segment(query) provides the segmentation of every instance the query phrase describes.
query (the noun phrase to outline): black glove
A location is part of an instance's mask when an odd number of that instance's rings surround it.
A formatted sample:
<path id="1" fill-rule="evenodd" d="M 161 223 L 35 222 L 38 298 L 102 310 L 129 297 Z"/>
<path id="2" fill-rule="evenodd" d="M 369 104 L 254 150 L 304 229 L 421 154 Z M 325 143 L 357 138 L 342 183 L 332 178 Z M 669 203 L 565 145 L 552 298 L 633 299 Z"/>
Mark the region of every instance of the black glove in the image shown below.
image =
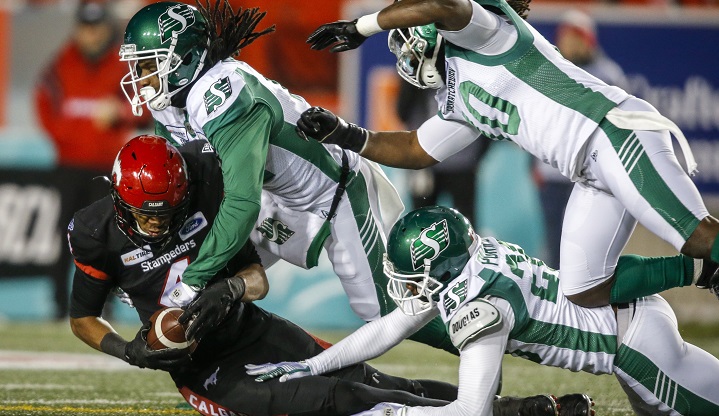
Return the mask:
<path id="1" fill-rule="evenodd" d="M 189 326 L 186 331 L 187 340 L 192 339 L 200 340 L 205 334 L 219 325 L 226 317 L 233 305 L 241 299 L 245 292 L 245 282 L 239 275 L 231 278 L 223 279 L 201 291 L 197 298 L 190 303 L 178 320 L 183 325 L 191 321 Z"/>
<path id="2" fill-rule="evenodd" d="M 297 123 L 297 133 L 302 136 L 306 137 L 308 136 L 324 144 L 335 144 L 341 147 L 358 153 L 362 150 L 366 143 L 368 138 L 368 134 L 367 130 L 352 123 L 348 123 L 328 110 L 320 107 L 312 107 L 302 113 Z"/>
<path id="3" fill-rule="evenodd" d="M 140 329 L 134 339 L 125 345 L 125 361 L 132 365 L 142 368 L 147 368 L 168 371 L 179 368 L 190 363 L 190 354 L 188 349 L 170 349 L 152 350 L 147 346 L 146 336 L 150 328 L 151 323 L 148 321 Z"/>
<path id="4" fill-rule="evenodd" d="M 318 50 L 324 49 L 333 44 L 336 44 L 330 50 L 330 52 L 341 52 L 357 48 L 368 38 L 358 32 L 356 27 L 357 19 L 353 21 L 339 21 L 322 25 L 309 36 L 306 42 L 311 45 L 311 49 Z"/>

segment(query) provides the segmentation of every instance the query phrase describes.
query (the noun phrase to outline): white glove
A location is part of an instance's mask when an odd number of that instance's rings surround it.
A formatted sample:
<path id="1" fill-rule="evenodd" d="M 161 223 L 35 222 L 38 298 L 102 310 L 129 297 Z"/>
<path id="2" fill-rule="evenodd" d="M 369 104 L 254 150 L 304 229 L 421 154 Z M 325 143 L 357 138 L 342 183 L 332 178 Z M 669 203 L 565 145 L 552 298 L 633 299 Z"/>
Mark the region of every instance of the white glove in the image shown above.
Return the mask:
<path id="1" fill-rule="evenodd" d="M 246 364 L 245 366 L 247 374 L 258 376 L 254 381 L 263 382 L 279 377 L 279 381 L 282 382 L 292 379 L 313 375 L 312 369 L 310 367 L 306 362 L 302 361 L 298 362 L 288 362 L 272 363 L 258 364 L 260 365 Z"/>
<path id="2" fill-rule="evenodd" d="M 132 308 L 134 308 L 134 304 L 129 295 L 119 287 L 113 288 L 113 292 L 122 303 L 124 303 L 128 305 Z"/>
<path id="3" fill-rule="evenodd" d="M 183 307 L 188 304 L 198 296 L 199 290 L 192 287 L 180 281 L 171 288 L 169 297 L 171 302 L 179 307 Z"/>
<path id="4" fill-rule="evenodd" d="M 352 416 L 406 416 L 408 410 L 407 406 L 401 404 L 393 403 L 383 402 L 379 403 L 372 408 L 363 412 L 357 413 Z"/>

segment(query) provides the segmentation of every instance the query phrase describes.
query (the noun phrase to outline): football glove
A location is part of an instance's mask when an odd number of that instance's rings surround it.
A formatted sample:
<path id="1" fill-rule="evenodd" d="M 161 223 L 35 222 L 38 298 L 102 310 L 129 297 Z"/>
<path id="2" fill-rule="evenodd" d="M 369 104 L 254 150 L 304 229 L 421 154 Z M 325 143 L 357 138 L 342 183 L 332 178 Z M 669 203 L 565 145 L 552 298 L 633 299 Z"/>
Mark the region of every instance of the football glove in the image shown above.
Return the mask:
<path id="1" fill-rule="evenodd" d="M 179 280 L 171 289 L 169 297 L 171 302 L 179 307 L 183 307 L 187 305 L 198 296 L 198 290 L 186 284 Z"/>
<path id="2" fill-rule="evenodd" d="M 385 402 L 381 402 L 383 403 L 379 403 L 369 410 L 354 414 L 353 416 L 402 416 L 406 415 L 407 410 L 407 406 L 401 404 Z"/>
<path id="3" fill-rule="evenodd" d="M 183 313 L 177 320 L 184 325 L 191 322 L 187 328 L 185 338 L 199 340 L 209 331 L 217 327 L 226 317 L 233 305 L 241 299 L 245 292 L 245 280 L 238 276 L 221 280 L 202 290 L 197 298 L 192 301 L 185 309 Z"/>
<path id="4" fill-rule="evenodd" d="M 179 349 L 169 348 L 158 350 L 151 350 L 147 344 L 147 334 L 150 328 L 151 324 L 148 320 L 140 329 L 133 340 L 126 344 L 124 354 L 126 362 L 137 367 L 168 371 L 178 368 L 189 363 L 190 359 L 189 351 L 186 349 Z"/>
<path id="5" fill-rule="evenodd" d="M 359 153 L 363 150 L 368 138 L 368 130 L 351 123 L 348 123 L 328 110 L 320 107 L 312 107 L 302 113 L 297 123 L 297 133 L 304 137 L 310 137 L 324 144 L 336 144 L 343 148 Z"/>
<path id="6" fill-rule="evenodd" d="M 304 361 L 298 362 L 288 362 L 272 363 L 258 364 L 260 365 L 246 364 L 245 366 L 247 374 L 257 376 L 254 381 L 263 382 L 279 377 L 279 381 L 282 382 L 289 380 L 313 375 L 311 367 Z"/>
<path id="7" fill-rule="evenodd" d="M 309 36 L 306 42 L 311 45 L 311 49 L 318 50 L 322 50 L 334 44 L 329 52 L 341 52 L 357 48 L 368 38 L 359 33 L 356 25 L 357 19 L 350 21 L 339 21 L 322 25 Z"/>

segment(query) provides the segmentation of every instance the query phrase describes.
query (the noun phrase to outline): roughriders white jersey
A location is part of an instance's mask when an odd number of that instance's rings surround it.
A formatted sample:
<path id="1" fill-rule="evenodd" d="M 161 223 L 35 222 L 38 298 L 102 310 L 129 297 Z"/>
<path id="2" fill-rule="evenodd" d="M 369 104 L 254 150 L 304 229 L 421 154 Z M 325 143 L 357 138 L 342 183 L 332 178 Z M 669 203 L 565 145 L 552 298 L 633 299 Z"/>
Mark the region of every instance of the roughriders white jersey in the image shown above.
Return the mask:
<path id="1" fill-rule="evenodd" d="M 200 139 L 207 140 L 212 131 L 226 127 L 225 120 L 235 119 L 236 114 L 244 112 L 251 106 L 259 102 L 271 107 L 275 115 L 283 119 L 282 127 L 292 134 L 275 134 L 271 136 L 266 160 L 263 189 L 271 192 L 280 205 L 300 211 L 311 211 L 322 216 L 324 206 L 330 204 L 336 188 L 336 182 L 326 170 L 331 166 L 341 166 L 342 150 L 336 145 L 314 145 L 313 141 L 305 142 L 294 133 L 294 127 L 302 112 L 310 107 L 303 98 L 292 94 L 278 83 L 267 79 L 243 61 L 228 59 L 217 64 L 206 73 L 191 87 L 184 109 L 169 107 L 162 111 L 152 111 L 152 115 L 161 126 L 157 127 L 159 133 L 178 144 Z M 359 170 L 360 158 L 355 152 L 346 152 L 350 169 Z M 238 130 L 239 135 L 253 133 Z M 216 148 L 221 145 L 213 142 Z"/>
<path id="2" fill-rule="evenodd" d="M 515 316 L 515 324 L 510 333 L 506 352 L 546 365 L 598 374 L 612 374 L 617 347 L 617 327 L 616 318 L 611 307 L 583 308 L 572 303 L 564 297 L 559 289 L 558 271 L 546 266 L 542 261 L 528 256 L 521 247 L 489 237 L 480 240 L 471 258 L 460 275 L 448 284 L 440 294 L 438 306 L 443 321 L 447 324 L 462 306 L 475 299 L 490 296 L 501 297 L 509 302 Z"/>
<path id="3" fill-rule="evenodd" d="M 485 45 L 478 45 L 474 35 L 478 29 L 471 24 L 462 30 L 453 32 L 439 31 L 445 38 L 446 84 L 437 94 L 440 118 L 466 123 L 486 137 L 496 140 L 510 140 L 539 159 L 559 169 L 562 174 L 572 179 L 578 179 L 577 165 L 585 143 L 609 110 L 629 97 L 628 93 L 617 87 L 610 86 L 564 59 L 552 44 L 514 12 L 504 0 L 475 0 L 475 17 L 479 11 L 487 13 L 478 5 L 498 7 L 506 14 L 506 18 L 500 18 L 500 26 L 514 26 L 506 30 L 497 30 L 492 39 L 499 40 L 516 29 L 517 41 L 510 49 L 497 55 L 484 54 Z M 486 45 L 497 43 L 490 40 Z"/>

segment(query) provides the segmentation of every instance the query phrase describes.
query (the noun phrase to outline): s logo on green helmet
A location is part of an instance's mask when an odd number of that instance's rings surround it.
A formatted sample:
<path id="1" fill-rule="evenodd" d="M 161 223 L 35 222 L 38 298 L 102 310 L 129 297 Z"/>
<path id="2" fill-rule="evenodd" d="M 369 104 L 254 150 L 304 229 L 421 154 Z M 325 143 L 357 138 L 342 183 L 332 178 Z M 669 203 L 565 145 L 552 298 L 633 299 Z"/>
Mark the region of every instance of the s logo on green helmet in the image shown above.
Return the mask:
<path id="1" fill-rule="evenodd" d="M 434 260 L 448 247 L 450 242 L 449 237 L 449 232 L 446 219 L 443 219 L 422 230 L 419 236 L 411 242 L 410 248 L 413 270 L 418 270 L 424 266 L 424 259 Z"/>
<path id="2" fill-rule="evenodd" d="M 168 8 L 166 12 L 161 14 L 158 19 L 158 23 L 161 36 L 161 43 L 165 43 L 174 37 L 182 33 L 189 27 L 195 23 L 195 16 L 192 9 L 186 5 L 180 4 Z"/>

